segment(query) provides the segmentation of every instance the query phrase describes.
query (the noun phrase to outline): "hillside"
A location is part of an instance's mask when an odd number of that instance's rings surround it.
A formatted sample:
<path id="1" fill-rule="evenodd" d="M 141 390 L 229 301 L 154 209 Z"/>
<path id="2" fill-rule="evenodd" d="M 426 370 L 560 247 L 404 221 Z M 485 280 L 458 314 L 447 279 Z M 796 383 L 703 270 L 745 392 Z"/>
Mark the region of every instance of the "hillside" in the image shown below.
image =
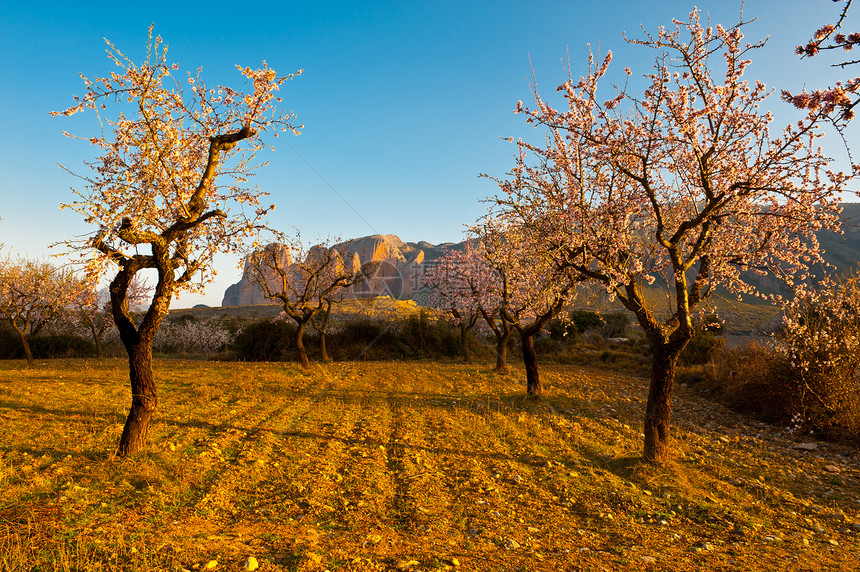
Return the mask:
<path id="1" fill-rule="evenodd" d="M 825 253 L 824 258 L 831 264 L 844 271 L 857 267 L 860 262 L 860 203 L 843 203 L 843 212 L 844 234 L 836 234 L 828 232 L 819 234 L 818 238 Z"/>
<path id="2" fill-rule="evenodd" d="M 240 570 L 251 555 L 265 571 L 545 571 L 854 570 L 860 545 L 860 457 L 855 449 L 793 436 L 722 409 L 680 386 L 673 400 L 674 458 L 666 468 L 643 465 L 638 459 L 647 380 L 619 373 L 568 366 L 543 367 L 544 400 L 525 400 L 521 367 L 510 376 L 499 377 L 487 367 L 428 363 L 355 363 L 318 366 L 306 373 L 291 365 L 155 361 L 162 400 L 144 452 L 122 462 L 112 457 L 128 404 L 125 359 L 97 361 L 56 361 L 30 369 L 15 361 L 0 362 L 0 569 L 9 572 L 36 570 L 99 570 L 122 571 Z"/>

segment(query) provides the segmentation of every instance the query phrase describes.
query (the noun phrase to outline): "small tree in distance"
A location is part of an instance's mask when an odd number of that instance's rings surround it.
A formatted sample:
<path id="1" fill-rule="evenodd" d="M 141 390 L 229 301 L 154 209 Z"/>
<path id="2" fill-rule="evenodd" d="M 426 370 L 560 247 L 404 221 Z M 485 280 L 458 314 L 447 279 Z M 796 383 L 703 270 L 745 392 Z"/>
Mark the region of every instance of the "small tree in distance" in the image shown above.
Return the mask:
<path id="1" fill-rule="evenodd" d="M 87 275 L 94 284 L 104 273 L 116 272 L 110 284 L 111 310 L 122 342 L 128 354 L 132 401 L 117 453 L 121 457 L 141 449 L 159 400 L 152 372 L 152 343 L 174 295 L 184 290 L 198 291 L 212 279 L 214 254 L 236 252 L 263 227 L 263 218 L 274 206 L 260 206 L 264 193 L 246 185 L 255 152 L 263 148 L 262 135 L 271 130 L 293 130 L 293 114 L 276 111 L 278 87 L 296 74 L 280 77 L 264 63 L 261 69 L 237 68 L 251 86 L 247 94 L 225 86 L 208 88 L 202 80 L 200 68 L 183 79 L 177 76 L 178 65 L 167 62 L 167 47 L 150 27 L 146 59 L 136 65 L 108 41 L 108 57 L 118 69 L 105 77 L 84 78 L 86 92 L 73 107 L 53 115 L 69 115 L 86 110 L 105 110 L 109 105 L 121 108 L 112 120 L 104 118 L 104 111 L 97 111 L 107 130 L 87 140 L 102 153 L 90 166 L 93 170 L 83 190 L 76 191 L 78 200 L 63 206 L 79 213 L 97 229 L 88 239 L 66 243 L 85 265 Z M 158 275 L 149 307 L 138 321 L 129 311 L 129 290 L 138 271 L 152 269 Z"/>
<path id="2" fill-rule="evenodd" d="M 114 325 L 109 291 L 96 290 L 90 287 L 81 289 L 71 300 L 68 310 L 71 318 L 77 320 L 90 331 L 96 350 L 97 358 L 104 358 L 103 341 L 104 336 Z M 129 288 L 127 294 L 128 305 L 131 310 L 136 310 L 139 306 L 147 301 L 150 294 L 150 289 L 147 284 L 136 276 Z"/>
<path id="3" fill-rule="evenodd" d="M 246 269 L 255 284 L 259 286 L 265 296 L 281 304 L 285 316 L 295 321 L 297 325 L 295 342 L 303 369 L 308 369 L 310 365 L 303 339 L 307 326 L 317 316 L 325 312 L 325 323 L 330 315 L 332 301 L 339 299 L 344 290 L 362 282 L 372 275 L 376 265 L 370 262 L 362 267 L 354 264 L 354 258 L 349 258 L 347 249 L 342 245 L 319 244 L 306 251 L 299 235 L 291 245 L 274 242 L 246 257 Z"/>
<path id="4" fill-rule="evenodd" d="M 29 367 L 34 366 L 34 359 L 29 342 L 44 326 L 63 315 L 69 302 L 77 296 L 81 285 L 79 280 L 71 271 L 58 268 L 49 263 L 25 259 L 12 260 L 7 256 L 0 264 L 0 316 L 7 321 L 18 336 Z"/>
<path id="5" fill-rule="evenodd" d="M 535 108 L 517 107 L 530 123 L 546 127 L 546 144 L 519 143 L 519 157 L 508 179 L 499 182 L 503 192 L 497 199 L 505 217 L 520 227 L 533 229 L 532 238 L 581 277 L 597 283 L 635 315 L 653 348 L 652 372 L 644 421 L 644 459 L 663 463 L 669 456 L 671 399 L 678 356 L 693 336 L 696 312 L 720 284 L 737 293 L 756 293 L 743 279 L 743 272 L 774 273 L 790 284 L 807 277 L 809 265 L 821 260 L 815 231 L 839 228 L 839 195 L 848 177 L 827 170 L 828 161 L 816 146 L 817 127 L 825 116 L 820 109 L 776 135 L 770 131 L 771 114 L 760 108 L 770 93 L 762 83 L 743 80 L 753 45 L 744 43 L 740 25 L 730 28 L 703 26 L 696 10 L 689 18 L 632 43 L 655 50 L 655 64 L 642 97 L 615 87 L 610 97 L 598 95 L 598 87 L 611 62 L 611 53 L 597 66 L 590 57 L 588 74 L 577 80 L 570 76 L 558 89 L 566 100 L 565 110 L 556 110 L 534 90 Z M 658 308 L 644 289 L 658 279 L 668 288 L 669 308 Z M 719 74 L 712 70 L 712 56 L 725 68 Z"/>
<path id="6" fill-rule="evenodd" d="M 489 215 L 471 229 L 480 237 L 487 263 L 497 274 L 497 278 L 490 283 L 492 288 L 498 288 L 496 292 L 488 291 L 488 298 L 497 299 L 499 318 L 519 333 L 526 376 L 527 395 L 538 398 L 542 392 L 534 339 L 564 307 L 573 302 L 581 280 L 569 272 L 549 250 L 543 248 L 535 233 L 539 228 L 514 223 L 512 219 L 499 218 Z M 500 330 L 503 334 L 508 326 L 501 324 L 494 328 L 497 337 L 501 342 Z"/>
<path id="7" fill-rule="evenodd" d="M 511 323 L 503 317 L 503 311 L 508 298 L 507 281 L 493 264 L 491 256 L 482 240 L 478 238 L 467 242 L 468 267 L 473 275 L 470 279 L 474 287 L 474 294 L 478 299 L 478 309 L 487 326 L 493 333 L 496 340 L 496 360 L 495 369 L 497 373 L 504 374 L 509 373 L 507 358 L 508 343 L 514 329 Z"/>
<path id="8" fill-rule="evenodd" d="M 450 316 L 450 320 L 457 326 L 460 332 L 461 351 L 465 362 L 471 363 L 471 355 L 468 342 L 468 333 L 481 317 L 480 309 L 482 282 L 480 261 L 474 255 L 475 245 L 467 241 L 462 250 L 446 249 L 442 256 L 427 265 L 422 281 L 422 287 L 431 288 L 431 305 L 437 307 Z"/>

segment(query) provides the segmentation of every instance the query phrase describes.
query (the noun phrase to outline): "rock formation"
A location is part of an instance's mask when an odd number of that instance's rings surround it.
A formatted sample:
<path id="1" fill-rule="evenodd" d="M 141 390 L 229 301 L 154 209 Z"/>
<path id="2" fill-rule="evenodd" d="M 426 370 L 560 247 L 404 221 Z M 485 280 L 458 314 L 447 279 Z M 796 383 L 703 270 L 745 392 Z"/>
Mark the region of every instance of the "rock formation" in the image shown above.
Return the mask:
<path id="1" fill-rule="evenodd" d="M 334 246 L 344 250 L 344 263 L 356 270 L 369 262 L 376 263 L 376 269 L 371 278 L 347 292 L 347 297 L 366 298 L 386 295 L 399 300 L 411 299 L 420 290 L 425 267 L 442 254 L 445 249 L 461 247 L 459 243 L 449 243 L 434 245 L 426 242 L 414 243 L 406 243 L 394 235 L 381 235 L 377 234 L 347 241 Z M 271 303 L 251 278 L 247 261 L 240 282 L 229 287 L 226 291 L 221 306 L 250 305 Z M 285 265 L 292 263 L 289 247 L 283 246 Z M 314 246 L 310 252 L 322 247 Z"/>

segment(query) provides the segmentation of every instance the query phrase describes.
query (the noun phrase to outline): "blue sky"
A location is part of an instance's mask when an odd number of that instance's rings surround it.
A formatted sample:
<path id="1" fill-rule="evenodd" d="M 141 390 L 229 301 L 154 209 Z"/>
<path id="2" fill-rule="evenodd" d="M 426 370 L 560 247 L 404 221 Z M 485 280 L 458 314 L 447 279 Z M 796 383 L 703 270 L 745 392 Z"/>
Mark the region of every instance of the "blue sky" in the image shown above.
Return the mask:
<path id="1" fill-rule="evenodd" d="M 515 147 L 500 137 L 540 137 L 513 113 L 517 100 L 529 101 L 532 65 L 543 94 L 549 95 L 564 78 L 563 60 L 569 50 L 575 76 L 584 69 L 587 45 L 613 51 L 615 76 L 622 80 L 624 65 L 637 74 L 647 72 L 654 56 L 647 50 L 625 44 L 621 32 L 633 36 L 686 17 L 694 5 L 709 13 L 713 23 L 732 24 L 739 20 L 740 1 L 691 2 L 676 0 L 591 2 L 579 1 L 356 1 L 252 3 L 220 2 L 54 2 L 22 3 L 0 0 L 0 218 L 0 240 L 11 253 L 35 258 L 50 255 L 49 244 L 91 231 L 76 214 L 57 207 L 72 198 L 69 188 L 78 183 L 56 163 L 85 174 L 83 161 L 93 157 L 90 145 L 63 137 L 63 129 L 85 137 L 98 129 L 94 114 L 52 119 L 48 112 L 69 107 L 72 95 L 83 93 L 79 72 L 91 77 L 111 71 L 102 38 L 107 38 L 134 60 L 142 56 L 150 22 L 169 45 L 169 58 L 186 70 L 201 67 L 207 83 L 242 86 L 235 64 L 257 67 L 263 59 L 281 74 L 303 68 L 306 72 L 283 88 L 285 103 L 305 126 L 302 135 L 280 137 L 266 167 L 253 179 L 278 204 L 271 224 L 282 231 L 299 226 L 305 239 L 397 233 L 405 241 L 460 241 L 465 224 L 475 221 L 486 209 L 481 200 L 495 192 L 495 185 L 478 174 L 502 175 L 512 166 Z M 824 57 L 802 62 L 792 52 L 821 25 L 835 20 L 839 6 L 828 0 L 747 0 L 743 16 L 758 19 L 745 30 L 751 41 L 770 36 L 766 47 L 754 54 L 748 75 L 778 89 L 820 85 L 840 76 Z M 239 279 L 238 260 L 224 257 L 218 261 L 219 276 L 203 296 L 183 296 L 173 307 L 220 303 L 225 287 Z M 770 99 L 780 124 L 799 118 L 775 96 Z M 825 143 L 831 154 L 844 161 L 845 150 L 834 136 Z"/>

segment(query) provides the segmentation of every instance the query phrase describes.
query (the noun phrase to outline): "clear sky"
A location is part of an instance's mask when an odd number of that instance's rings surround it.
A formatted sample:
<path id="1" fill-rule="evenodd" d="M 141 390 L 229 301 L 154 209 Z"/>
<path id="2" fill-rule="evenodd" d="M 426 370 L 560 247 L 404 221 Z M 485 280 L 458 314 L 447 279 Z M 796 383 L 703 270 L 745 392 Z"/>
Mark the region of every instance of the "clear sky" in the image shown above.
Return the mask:
<path id="1" fill-rule="evenodd" d="M 513 164 L 515 146 L 499 138 L 539 136 L 513 113 L 517 100 L 529 101 L 532 65 L 542 94 L 549 95 L 564 79 L 564 60 L 569 49 L 574 76 L 583 72 L 588 45 L 614 51 L 615 77 L 622 78 L 624 65 L 637 74 L 649 71 L 653 53 L 624 43 L 622 31 L 631 37 L 684 18 L 695 5 L 710 15 L 712 23 L 735 24 L 741 15 L 740 1 L 625 0 L 603 1 L 425 0 L 230 2 L 20 2 L 0 1 L 0 242 L 14 255 L 47 257 L 49 244 L 92 231 L 76 213 L 57 209 L 79 182 L 56 165 L 87 173 L 82 162 L 93 157 L 93 147 L 62 136 L 63 129 L 87 137 L 98 129 L 94 114 L 52 118 L 49 111 L 65 109 L 84 89 L 78 74 L 102 75 L 112 70 L 102 38 L 108 38 L 132 59 L 141 59 L 150 23 L 169 45 L 169 58 L 186 70 L 202 67 L 207 84 L 243 85 L 234 65 L 257 67 L 263 59 L 280 74 L 304 68 L 304 74 L 281 89 L 286 104 L 305 126 L 301 136 L 282 136 L 253 182 L 269 193 L 278 206 L 270 222 L 281 231 L 299 227 L 305 239 L 395 234 L 406 241 L 461 241 L 464 227 L 486 212 L 481 200 L 495 193 L 495 185 L 478 174 L 503 175 Z M 831 83 L 840 73 L 828 68 L 827 56 L 801 61 L 792 52 L 822 24 L 835 21 L 839 6 L 828 0 L 746 0 L 743 17 L 756 20 L 744 32 L 750 41 L 770 36 L 765 48 L 753 54 L 748 75 L 780 90 Z M 172 306 L 219 305 L 226 286 L 239 280 L 238 259 L 220 258 L 219 275 L 204 296 L 184 296 Z M 781 124 L 800 117 L 774 95 L 770 100 Z M 845 151 L 836 138 L 830 138 L 826 148 L 843 162 Z M 860 15 L 855 11 L 848 30 L 860 30 Z"/>

